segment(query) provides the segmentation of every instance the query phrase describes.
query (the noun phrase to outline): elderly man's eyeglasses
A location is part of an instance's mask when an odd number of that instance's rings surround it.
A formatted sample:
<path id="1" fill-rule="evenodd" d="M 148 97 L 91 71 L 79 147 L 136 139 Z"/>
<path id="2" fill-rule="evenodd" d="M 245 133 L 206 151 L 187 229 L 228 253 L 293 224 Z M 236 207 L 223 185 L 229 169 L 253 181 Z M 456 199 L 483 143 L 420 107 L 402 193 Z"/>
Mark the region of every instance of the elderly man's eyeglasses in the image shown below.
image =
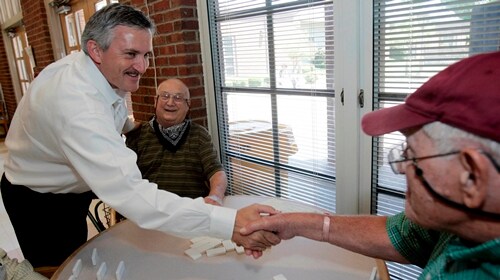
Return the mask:
<path id="1" fill-rule="evenodd" d="M 415 169 L 415 173 L 420 179 L 423 185 L 430 194 L 448 206 L 478 215 L 484 216 L 495 219 L 500 219 L 500 214 L 480 210 L 473 208 L 469 208 L 465 205 L 452 200 L 435 191 L 434 189 L 427 181 L 424 177 L 424 172 L 418 165 L 418 161 L 422 160 L 448 156 L 461 153 L 458 151 L 453 151 L 446 153 L 414 158 L 407 158 L 406 155 L 408 148 L 407 143 L 405 142 L 391 149 L 388 154 L 388 161 L 394 174 L 405 174 L 405 164 L 410 160 Z M 490 155 L 484 152 L 482 152 L 493 164 L 498 172 L 500 172 L 500 167 Z"/>
<path id="2" fill-rule="evenodd" d="M 413 164 L 418 167 L 417 161 L 422 160 L 434 158 L 447 156 L 460 153 L 460 151 L 453 151 L 445 153 L 421 157 L 411 158 L 406 158 L 406 153 L 408 148 L 406 142 L 404 142 L 400 145 L 398 145 L 391 149 L 388 154 L 388 161 L 391 167 L 392 171 L 396 174 L 405 174 L 405 165 L 408 161 L 412 161 Z M 496 169 L 496 171 L 500 173 L 500 166 L 493 158 L 489 153 L 482 152 L 490 161 Z"/>
<path id="3" fill-rule="evenodd" d="M 414 158 L 407 158 L 406 155 L 408 149 L 406 141 L 401 144 L 395 147 L 390 150 L 388 154 L 388 161 L 391 167 L 392 171 L 396 174 L 405 174 L 405 169 L 407 161 L 412 161 L 413 164 L 416 165 L 418 160 L 422 160 L 434 158 L 447 156 L 460 153 L 460 151 L 454 151 L 446 153 Z"/>
<path id="4" fill-rule="evenodd" d="M 163 92 L 158 94 L 158 98 L 162 101 L 166 102 L 170 100 L 172 98 L 175 103 L 179 104 L 184 102 L 188 100 L 181 95 L 177 94 L 172 94 L 165 92 Z"/>

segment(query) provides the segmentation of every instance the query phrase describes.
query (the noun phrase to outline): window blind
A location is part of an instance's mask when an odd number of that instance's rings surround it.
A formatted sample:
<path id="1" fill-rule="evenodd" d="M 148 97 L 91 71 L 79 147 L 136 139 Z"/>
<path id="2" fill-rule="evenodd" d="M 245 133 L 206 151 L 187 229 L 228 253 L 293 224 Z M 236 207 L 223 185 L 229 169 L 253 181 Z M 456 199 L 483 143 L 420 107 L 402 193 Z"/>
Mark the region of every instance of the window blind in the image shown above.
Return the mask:
<path id="1" fill-rule="evenodd" d="M 429 78 L 447 66 L 465 57 L 479 53 L 498 50 L 500 46 L 500 1 L 442 0 L 438 1 L 384 0 L 373 0 L 374 20 L 374 40 L 373 44 L 374 62 L 373 76 L 374 110 L 401 104 L 406 96 L 412 93 Z M 393 174 L 386 160 L 388 150 L 405 138 L 397 132 L 373 139 L 373 181 L 372 189 L 374 196 L 373 213 L 380 215 L 392 215 L 403 210 L 406 187 L 404 176 Z M 405 266 L 388 263 L 391 279 L 416 279 L 421 271 L 418 267 Z"/>
<path id="2" fill-rule="evenodd" d="M 335 119 L 333 73 L 334 69 L 333 48 L 333 1 L 239 0 L 228 0 L 218 1 L 208 0 L 209 17 L 216 104 L 222 160 L 228 174 L 229 185 L 228 190 L 230 194 L 245 194 L 288 198 L 318 206 L 330 211 L 335 212 Z"/>

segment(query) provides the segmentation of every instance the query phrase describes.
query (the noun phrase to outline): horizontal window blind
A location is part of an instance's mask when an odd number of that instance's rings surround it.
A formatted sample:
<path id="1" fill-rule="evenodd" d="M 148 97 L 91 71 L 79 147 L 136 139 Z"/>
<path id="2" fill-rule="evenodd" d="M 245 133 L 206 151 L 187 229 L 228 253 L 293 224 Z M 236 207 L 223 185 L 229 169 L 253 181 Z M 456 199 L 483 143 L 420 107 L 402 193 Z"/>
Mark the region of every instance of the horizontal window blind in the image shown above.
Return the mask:
<path id="1" fill-rule="evenodd" d="M 498 50 L 500 46 L 500 1 L 445 0 L 435 1 L 385 0 L 373 0 L 374 16 L 374 67 L 373 71 L 374 91 L 374 110 L 401 104 L 406 96 L 412 93 L 429 78 L 447 66 L 465 57 L 479 53 Z M 400 133 L 394 133 L 373 139 L 373 190 L 375 203 L 372 211 L 379 215 L 392 215 L 404 209 L 406 182 L 404 176 L 393 174 L 386 160 L 388 150 L 405 139 Z M 392 279 L 416 279 L 421 270 L 413 266 L 403 266 L 390 263 L 389 268 Z"/>
<path id="2" fill-rule="evenodd" d="M 283 1 L 260 0 L 242 1 L 238 0 L 214 1 L 208 1 L 217 114 L 223 163 L 228 173 L 230 194 L 246 194 L 289 198 L 318 206 L 335 212 L 335 141 L 333 61 L 333 1 Z"/>

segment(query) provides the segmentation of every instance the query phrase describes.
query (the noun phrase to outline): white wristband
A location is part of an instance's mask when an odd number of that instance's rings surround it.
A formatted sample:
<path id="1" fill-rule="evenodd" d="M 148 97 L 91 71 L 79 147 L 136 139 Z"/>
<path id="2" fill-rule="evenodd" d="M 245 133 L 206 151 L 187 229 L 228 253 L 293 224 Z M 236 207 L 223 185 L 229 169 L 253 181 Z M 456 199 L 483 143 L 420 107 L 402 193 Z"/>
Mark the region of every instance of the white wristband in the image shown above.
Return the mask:
<path id="1" fill-rule="evenodd" d="M 330 222 L 330 217 L 327 215 L 325 215 L 323 221 L 323 228 L 322 241 L 324 241 L 328 242 L 329 240 Z"/>
<path id="2" fill-rule="evenodd" d="M 208 198 L 218 203 L 218 204 L 222 205 L 222 199 L 219 197 L 215 195 L 210 195 L 206 197 Z"/>

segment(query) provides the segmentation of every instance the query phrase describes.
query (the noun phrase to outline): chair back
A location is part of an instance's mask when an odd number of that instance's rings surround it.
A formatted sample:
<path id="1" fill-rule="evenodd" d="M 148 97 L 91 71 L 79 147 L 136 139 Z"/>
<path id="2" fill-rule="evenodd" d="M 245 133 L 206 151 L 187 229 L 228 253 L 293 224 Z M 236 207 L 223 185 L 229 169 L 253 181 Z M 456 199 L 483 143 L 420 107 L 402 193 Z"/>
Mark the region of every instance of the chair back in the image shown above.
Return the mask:
<path id="1" fill-rule="evenodd" d="M 378 278 L 380 280 L 390 280 L 390 276 L 388 271 L 387 266 L 385 261 L 381 259 L 375 259 L 376 262 Z"/>

